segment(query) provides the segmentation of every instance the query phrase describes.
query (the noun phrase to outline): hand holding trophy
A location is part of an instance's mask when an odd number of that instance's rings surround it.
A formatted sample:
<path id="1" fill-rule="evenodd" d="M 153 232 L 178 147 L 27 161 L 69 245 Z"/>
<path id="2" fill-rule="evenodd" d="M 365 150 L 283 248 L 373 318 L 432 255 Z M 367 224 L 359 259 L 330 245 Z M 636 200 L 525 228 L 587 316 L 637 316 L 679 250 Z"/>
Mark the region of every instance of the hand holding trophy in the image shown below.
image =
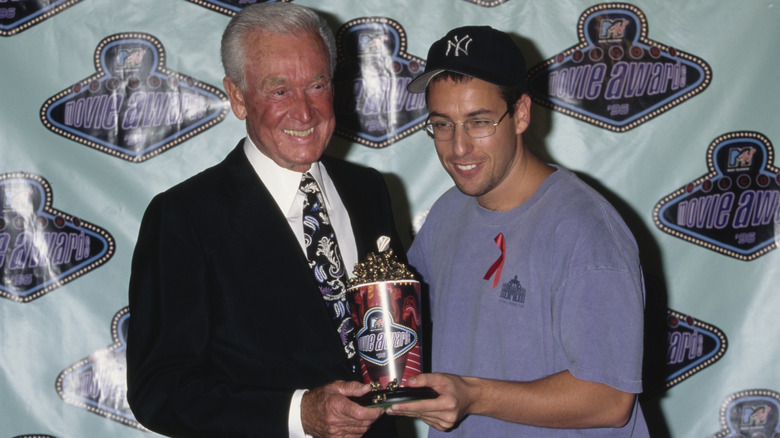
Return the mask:
<path id="1" fill-rule="evenodd" d="M 369 253 L 365 262 L 357 263 L 353 271 L 355 278 L 350 279 L 347 295 L 356 329 L 356 342 L 364 382 L 371 385 L 372 391 L 354 400 L 363 406 L 382 407 L 394 404 L 438 397 L 432 388 L 411 388 L 403 386 L 408 379 L 422 373 L 422 316 L 420 306 L 420 285 L 406 265 L 399 262 L 389 245 L 389 238 L 382 236 L 377 242 L 379 253 Z"/>

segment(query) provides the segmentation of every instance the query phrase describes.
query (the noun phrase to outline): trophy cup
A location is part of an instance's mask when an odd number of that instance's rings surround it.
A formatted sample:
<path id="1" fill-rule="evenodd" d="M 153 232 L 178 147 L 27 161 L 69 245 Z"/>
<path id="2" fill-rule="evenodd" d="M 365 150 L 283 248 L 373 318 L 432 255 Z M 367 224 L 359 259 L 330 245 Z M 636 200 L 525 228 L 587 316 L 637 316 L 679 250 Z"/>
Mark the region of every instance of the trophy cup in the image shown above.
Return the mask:
<path id="1" fill-rule="evenodd" d="M 350 279 L 347 295 L 356 329 L 356 345 L 364 382 L 371 385 L 372 390 L 363 396 L 352 399 L 363 406 L 382 407 L 398 403 L 434 398 L 438 395 L 433 389 L 425 387 L 413 388 L 403 386 L 408 379 L 422 372 L 422 316 L 420 310 L 420 283 L 416 281 L 406 265 L 399 262 L 389 247 L 389 238 L 383 236 L 378 241 L 379 253 L 369 253 L 365 262 L 357 263 L 354 270 L 355 278 Z"/>

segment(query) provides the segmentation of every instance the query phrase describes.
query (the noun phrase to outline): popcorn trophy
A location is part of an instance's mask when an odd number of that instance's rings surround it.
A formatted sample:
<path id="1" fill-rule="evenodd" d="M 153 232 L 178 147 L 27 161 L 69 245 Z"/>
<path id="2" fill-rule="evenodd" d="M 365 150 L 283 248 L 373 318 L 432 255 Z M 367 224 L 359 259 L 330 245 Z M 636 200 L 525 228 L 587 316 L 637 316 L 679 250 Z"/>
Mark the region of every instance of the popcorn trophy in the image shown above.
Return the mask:
<path id="1" fill-rule="evenodd" d="M 420 310 L 420 283 L 416 281 L 406 265 L 400 263 L 389 247 L 389 238 L 383 236 L 377 241 L 379 253 L 369 253 L 365 262 L 357 263 L 354 270 L 355 278 L 350 279 L 347 295 L 356 329 L 356 345 L 364 382 L 371 385 L 372 390 L 363 396 L 352 399 L 364 406 L 378 407 L 438 397 L 433 389 L 425 387 L 415 388 L 403 387 L 407 380 L 422 372 L 422 316 Z"/>

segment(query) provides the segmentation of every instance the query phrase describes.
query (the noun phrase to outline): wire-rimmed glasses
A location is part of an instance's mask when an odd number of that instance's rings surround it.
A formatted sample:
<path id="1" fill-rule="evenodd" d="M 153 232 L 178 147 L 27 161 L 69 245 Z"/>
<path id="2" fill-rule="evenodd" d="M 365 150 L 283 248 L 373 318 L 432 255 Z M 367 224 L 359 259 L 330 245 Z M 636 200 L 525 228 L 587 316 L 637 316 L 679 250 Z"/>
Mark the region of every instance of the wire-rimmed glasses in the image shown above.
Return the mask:
<path id="1" fill-rule="evenodd" d="M 490 136 L 496 133 L 496 128 L 508 113 L 508 109 L 497 122 L 492 121 L 494 120 L 483 118 L 477 118 L 464 121 L 465 122 L 456 123 L 449 121 L 428 121 L 425 125 L 425 130 L 433 139 L 441 141 L 447 141 L 453 139 L 456 125 L 461 125 L 469 136 L 476 139 Z"/>

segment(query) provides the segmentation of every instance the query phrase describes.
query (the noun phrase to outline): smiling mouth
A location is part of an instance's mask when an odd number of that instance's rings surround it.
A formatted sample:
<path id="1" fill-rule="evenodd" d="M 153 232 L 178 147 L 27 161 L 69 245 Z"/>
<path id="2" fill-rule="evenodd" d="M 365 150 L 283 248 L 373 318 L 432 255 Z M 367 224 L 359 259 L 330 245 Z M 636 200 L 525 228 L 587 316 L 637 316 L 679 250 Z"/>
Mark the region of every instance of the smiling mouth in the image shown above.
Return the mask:
<path id="1" fill-rule="evenodd" d="M 299 137 L 304 137 L 309 135 L 314 132 L 314 127 L 304 131 L 294 130 L 283 130 L 284 133 L 288 135 Z"/>
<path id="2" fill-rule="evenodd" d="M 477 167 L 477 165 L 475 164 L 472 164 L 468 165 L 455 165 L 459 170 L 466 171 L 471 170 Z"/>

